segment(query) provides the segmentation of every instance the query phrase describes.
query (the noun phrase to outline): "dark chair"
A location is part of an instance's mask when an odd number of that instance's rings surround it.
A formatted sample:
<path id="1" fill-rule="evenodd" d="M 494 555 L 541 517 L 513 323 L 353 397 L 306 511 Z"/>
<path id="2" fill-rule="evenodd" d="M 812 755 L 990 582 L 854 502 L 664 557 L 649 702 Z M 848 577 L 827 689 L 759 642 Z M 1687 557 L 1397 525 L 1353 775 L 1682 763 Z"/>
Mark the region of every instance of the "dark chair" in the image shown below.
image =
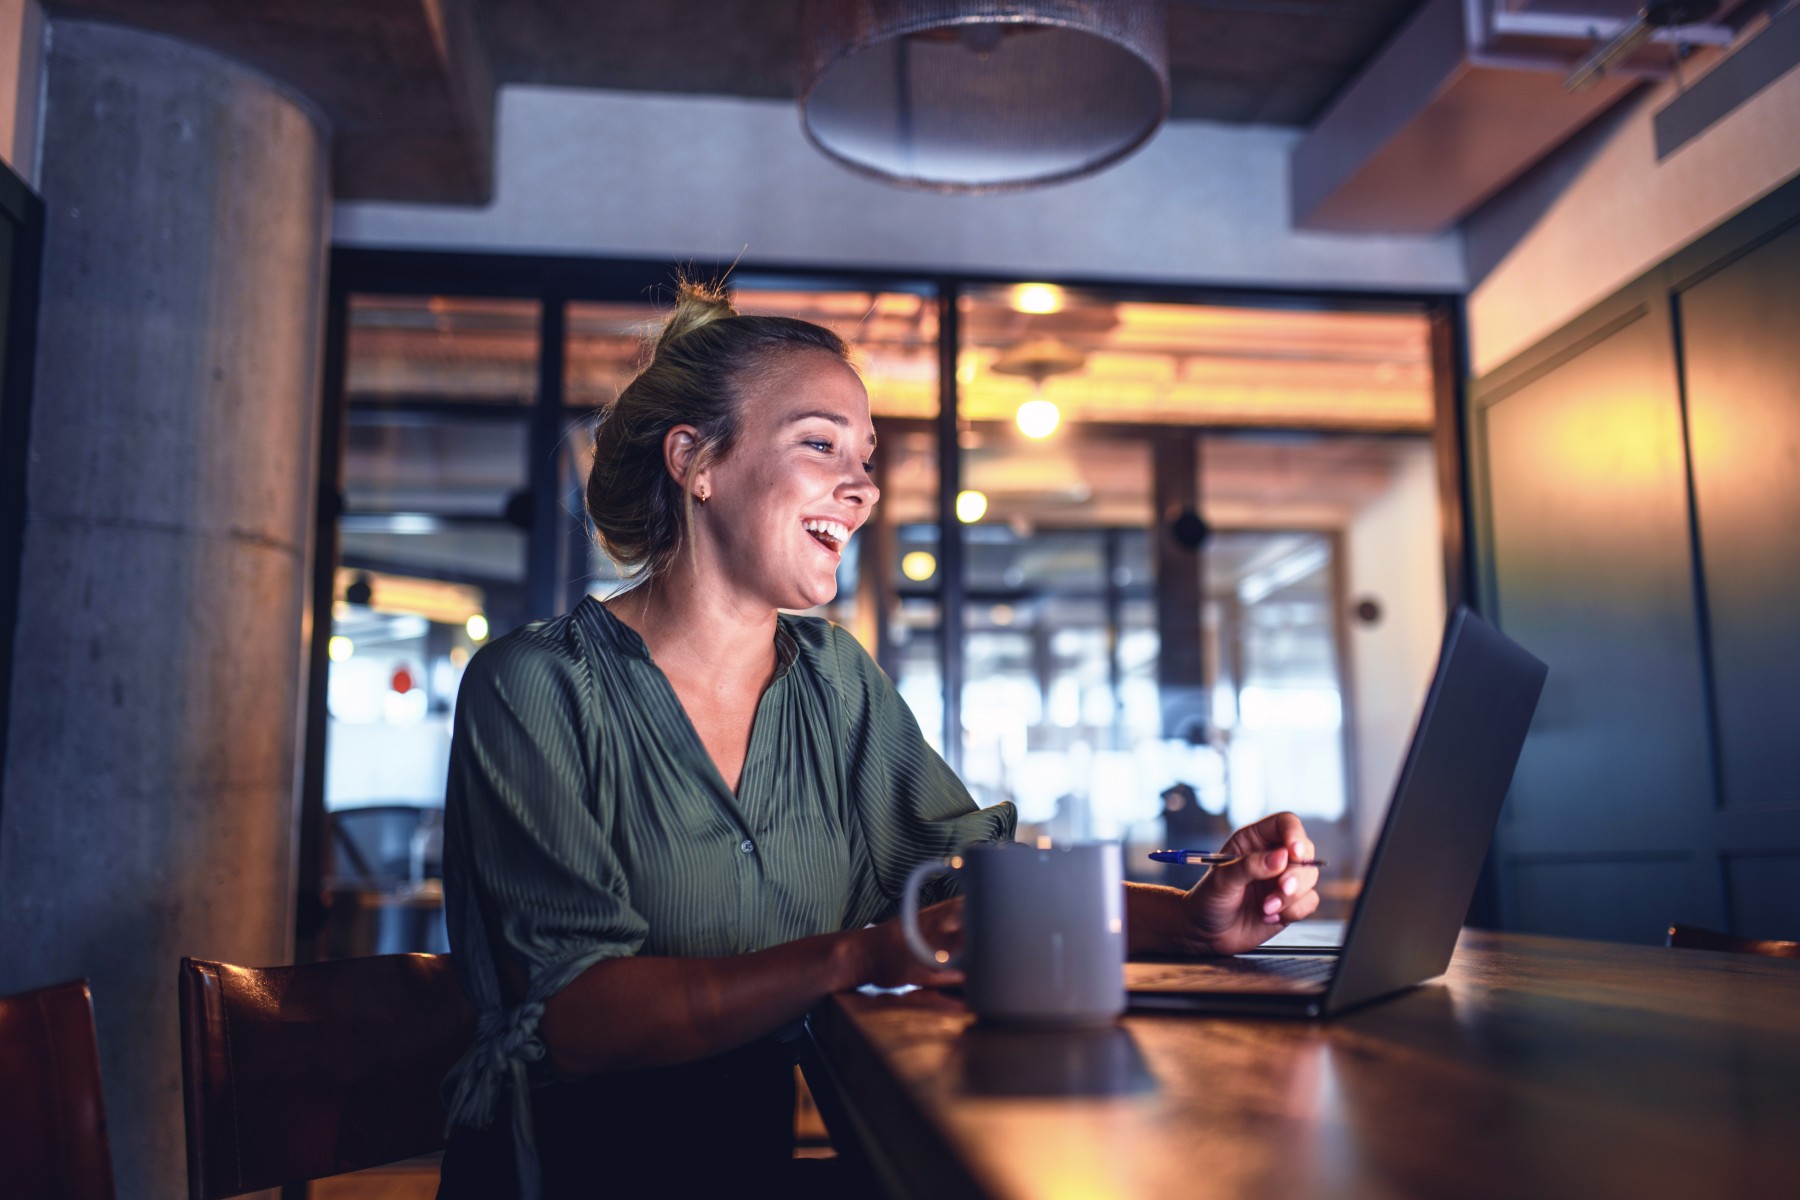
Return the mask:
<path id="1" fill-rule="evenodd" d="M 0 999 L 0 1114 L 0 1165 L 6 1174 L 0 1192 L 20 1200 L 113 1200 L 114 1192 L 91 998 L 85 980 L 61 984 Z"/>
<path id="2" fill-rule="evenodd" d="M 442 878 L 442 808 L 416 804 L 380 804 L 336 810 L 328 814 L 330 855 L 327 870 L 329 886 L 389 890 L 418 885 L 428 878 Z"/>
<path id="3" fill-rule="evenodd" d="M 449 956 L 406 954 L 257 969 L 183 958 L 179 973 L 189 1192 L 191 1200 L 208 1200 L 377 1166 L 442 1149 L 445 1117 L 438 1090 L 444 1075 L 474 1039 L 474 1017 L 453 976 Z"/>
<path id="4" fill-rule="evenodd" d="M 1800 959 L 1800 942 L 1765 939 L 1745 938 L 1700 927 L 1676 923 L 1669 926 L 1666 943 L 1669 947 L 1721 951 L 1773 957 Z"/>

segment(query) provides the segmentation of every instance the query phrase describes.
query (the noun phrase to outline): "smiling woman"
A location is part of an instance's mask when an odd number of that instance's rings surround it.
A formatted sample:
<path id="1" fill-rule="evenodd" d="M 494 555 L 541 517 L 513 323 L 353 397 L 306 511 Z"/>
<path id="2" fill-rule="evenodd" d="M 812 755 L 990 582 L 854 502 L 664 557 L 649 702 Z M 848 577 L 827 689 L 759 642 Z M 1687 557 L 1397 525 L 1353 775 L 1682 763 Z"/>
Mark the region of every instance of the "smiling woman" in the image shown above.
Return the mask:
<path id="1" fill-rule="evenodd" d="M 848 365 L 844 341 L 822 326 L 786 317 L 738 315 L 720 289 L 688 283 L 681 286 L 677 306 L 656 339 L 652 362 L 602 411 L 585 500 L 602 547 L 625 569 L 639 569 L 651 579 L 666 572 L 685 543 L 692 546 L 693 502 L 709 500 L 708 469 L 728 457 L 739 437 L 745 389 L 790 385 L 798 359 L 816 372 L 821 362 L 835 363 L 842 377 L 836 391 L 861 395 L 861 421 L 868 427 L 866 394 Z M 850 421 L 852 410 L 839 406 L 795 415 L 796 420 Z M 755 405 L 751 411 L 768 425 L 768 405 Z"/>
<path id="2" fill-rule="evenodd" d="M 792 1176 L 793 1034 L 798 1020 L 829 993 L 865 983 L 945 985 L 961 978 L 914 960 L 893 918 L 903 881 L 915 866 L 1014 835 L 1012 805 L 978 809 L 958 777 L 930 747 L 894 686 L 847 631 L 820 618 L 788 615 L 832 600 L 842 553 L 879 498 L 869 470 L 875 440 L 866 392 L 835 333 L 793 318 L 739 315 L 718 291 L 685 286 L 648 365 L 603 412 L 586 497 L 599 541 L 637 580 L 629 590 L 494 640 L 471 659 L 460 688 L 446 802 L 445 892 L 456 970 L 480 1017 L 478 1038 L 447 1079 L 452 1134 L 442 1173 L 444 1197 L 716 1194 L 722 1161 L 738 1191 L 859 1195 L 862 1184 Z M 1298 821 L 1286 814 L 1235 837 L 1245 865 L 1218 871 L 1192 893 L 1140 888 L 1127 893 L 1132 944 L 1141 950 L 1229 952 L 1258 942 L 1316 907 L 1315 870 L 1288 865 L 1312 852 Z M 921 916 L 935 945 L 956 943 L 961 907 L 946 889 Z"/>

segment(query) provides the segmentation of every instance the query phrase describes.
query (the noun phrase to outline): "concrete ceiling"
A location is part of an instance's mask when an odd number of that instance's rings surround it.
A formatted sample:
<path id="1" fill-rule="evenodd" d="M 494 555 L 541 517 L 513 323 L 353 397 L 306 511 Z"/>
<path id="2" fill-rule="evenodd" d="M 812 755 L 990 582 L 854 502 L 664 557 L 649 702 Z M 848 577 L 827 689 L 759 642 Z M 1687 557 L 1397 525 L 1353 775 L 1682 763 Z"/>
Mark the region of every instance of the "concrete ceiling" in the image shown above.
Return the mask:
<path id="1" fill-rule="evenodd" d="M 787 99 L 797 97 L 800 0 L 477 0 L 476 12 L 499 81 L 563 86 Z M 1173 118 L 1308 126 L 1335 94 L 1418 5 L 1418 0 L 1168 0 Z"/>
<path id="2" fill-rule="evenodd" d="M 333 192 L 341 198 L 483 203 L 491 194 L 495 86 L 511 83 L 786 99 L 796 96 L 801 0 L 203 0 L 43 0 L 52 20 L 90 18 L 131 25 L 209 47 L 288 83 L 315 103 L 333 127 Z M 1174 117 L 1306 126 L 1409 15 L 1420 0 L 1168 0 Z"/>

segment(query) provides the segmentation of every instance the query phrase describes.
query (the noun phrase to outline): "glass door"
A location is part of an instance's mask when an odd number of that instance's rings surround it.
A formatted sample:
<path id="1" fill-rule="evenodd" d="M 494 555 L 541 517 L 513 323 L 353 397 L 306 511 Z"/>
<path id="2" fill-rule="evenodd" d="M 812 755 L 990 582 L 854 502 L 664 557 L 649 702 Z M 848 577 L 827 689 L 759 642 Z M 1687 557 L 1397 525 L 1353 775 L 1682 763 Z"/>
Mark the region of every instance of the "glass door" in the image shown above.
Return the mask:
<path id="1" fill-rule="evenodd" d="M 324 888 L 332 897 L 325 950 L 329 956 L 446 949 L 441 912 L 441 816 L 455 698 L 463 667 L 479 644 L 528 620 L 526 581 L 530 419 L 536 388 L 540 311 L 537 301 L 418 295 L 352 295 L 347 310 L 343 484 L 326 679 Z"/>
<path id="2" fill-rule="evenodd" d="M 1303 815 L 1330 863 L 1339 900 L 1360 871 L 1354 692 L 1350 667 L 1351 544 L 1364 582 L 1386 588 L 1371 552 L 1382 530 L 1427 552 L 1439 545 L 1434 495 L 1411 487 L 1395 500 L 1395 480 L 1431 462 L 1432 405 L 1426 321 L 1416 314 L 1294 311 L 1167 303 L 1035 283 L 965 291 L 958 368 L 962 494 L 957 506 L 967 565 L 961 773 L 980 802 L 1014 801 L 1023 839 L 1122 838 L 1130 877 L 1187 884 L 1198 874 L 1149 864 L 1144 852 L 1160 844 L 1214 850 L 1231 829 L 1284 809 Z M 1439 598 L 1439 615 L 1426 615 L 1432 641 L 1441 620 L 1442 577 L 1394 582 L 1408 597 L 1421 586 Z"/>

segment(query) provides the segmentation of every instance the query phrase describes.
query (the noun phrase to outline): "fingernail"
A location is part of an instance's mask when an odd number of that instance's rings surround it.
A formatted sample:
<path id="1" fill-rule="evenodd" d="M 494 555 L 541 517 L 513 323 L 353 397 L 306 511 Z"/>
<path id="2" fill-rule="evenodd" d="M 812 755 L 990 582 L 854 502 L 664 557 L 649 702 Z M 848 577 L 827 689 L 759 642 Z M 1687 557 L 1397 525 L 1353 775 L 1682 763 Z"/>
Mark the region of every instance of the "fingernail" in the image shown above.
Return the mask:
<path id="1" fill-rule="evenodd" d="M 1264 924 L 1272 925 L 1280 923 L 1280 916 L 1274 912 L 1265 916 L 1263 919 Z"/>
<path id="2" fill-rule="evenodd" d="M 1273 869 L 1278 869 L 1285 865 L 1285 850 L 1276 850 L 1268 853 L 1265 860 L 1268 868 Z"/>
<path id="3" fill-rule="evenodd" d="M 1297 891 L 1298 886 L 1298 882 L 1296 878 L 1289 876 L 1281 883 L 1281 891 L 1285 894 L 1291 896 Z"/>
<path id="4" fill-rule="evenodd" d="M 1265 900 L 1263 907 L 1265 913 L 1272 914 L 1279 911 L 1282 903 L 1280 897 L 1272 895 Z"/>

